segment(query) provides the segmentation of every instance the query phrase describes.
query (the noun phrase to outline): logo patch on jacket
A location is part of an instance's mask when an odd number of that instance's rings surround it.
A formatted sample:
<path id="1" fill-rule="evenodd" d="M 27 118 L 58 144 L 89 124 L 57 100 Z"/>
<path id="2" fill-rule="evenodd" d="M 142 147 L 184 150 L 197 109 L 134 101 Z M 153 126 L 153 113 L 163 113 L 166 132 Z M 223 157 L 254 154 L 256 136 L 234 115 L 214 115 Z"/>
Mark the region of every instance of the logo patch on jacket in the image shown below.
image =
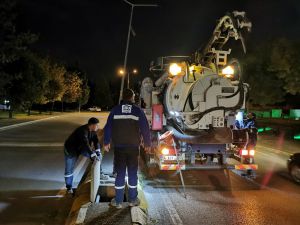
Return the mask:
<path id="1" fill-rule="evenodd" d="M 131 113 L 132 109 L 132 105 L 122 105 L 122 113 Z"/>

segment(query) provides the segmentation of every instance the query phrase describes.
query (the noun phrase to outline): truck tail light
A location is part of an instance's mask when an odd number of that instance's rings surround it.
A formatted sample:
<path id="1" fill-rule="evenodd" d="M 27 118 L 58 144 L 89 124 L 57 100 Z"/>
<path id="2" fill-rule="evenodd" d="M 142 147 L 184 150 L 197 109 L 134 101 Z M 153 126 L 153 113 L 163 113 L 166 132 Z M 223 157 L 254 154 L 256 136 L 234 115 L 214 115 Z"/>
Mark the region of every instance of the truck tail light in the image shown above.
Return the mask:
<path id="1" fill-rule="evenodd" d="M 241 150 L 241 155 L 244 156 L 248 155 L 248 150 L 244 149 Z"/>
<path id="2" fill-rule="evenodd" d="M 169 155 L 169 151 L 170 152 L 168 148 L 163 148 L 161 151 L 162 154 L 165 155 Z"/>
<path id="3" fill-rule="evenodd" d="M 249 155 L 252 156 L 256 155 L 255 154 L 255 150 L 253 149 L 249 151 Z"/>

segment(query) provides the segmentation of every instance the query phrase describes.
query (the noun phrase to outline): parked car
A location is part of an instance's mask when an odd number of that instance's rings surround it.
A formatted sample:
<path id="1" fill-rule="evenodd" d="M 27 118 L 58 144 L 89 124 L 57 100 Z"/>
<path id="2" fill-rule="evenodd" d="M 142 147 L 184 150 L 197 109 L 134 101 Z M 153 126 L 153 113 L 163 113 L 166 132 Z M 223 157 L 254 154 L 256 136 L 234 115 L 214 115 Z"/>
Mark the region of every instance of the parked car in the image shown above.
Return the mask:
<path id="1" fill-rule="evenodd" d="M 290 174 L 292 178 L 296 183 L 300 184 L 300 153 L 296 153 L 292 155 L 291 155 L 289 159 L 288 160 L 288 169 Z"/>
<path id="2" fill-rule="evenodd" d="M 88 107 L 88 111 L 95 112 L 101 112 L 101 108 L 96 106 L 94 106 L 89 108 Z"/>

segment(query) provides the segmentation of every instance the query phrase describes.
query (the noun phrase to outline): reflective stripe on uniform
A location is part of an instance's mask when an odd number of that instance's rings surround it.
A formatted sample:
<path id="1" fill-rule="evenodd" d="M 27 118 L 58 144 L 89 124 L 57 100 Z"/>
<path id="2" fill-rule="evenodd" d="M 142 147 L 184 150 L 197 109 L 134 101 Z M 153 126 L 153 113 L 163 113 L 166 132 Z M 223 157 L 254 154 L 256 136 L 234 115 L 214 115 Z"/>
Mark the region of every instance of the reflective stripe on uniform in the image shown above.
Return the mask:
<path id="1" fill-rule="evenodd" d="M 136 186 L 132 186 L 128 184 L 128 187 L 132 189 L 137 188 L 137 184 Z"/>
<path id="2" fill-rule="evenodd" d="M 115 186 L 115 189 L 124 189 L 125 188 L 125 184 L 124 186 Z"/>
<path id="3" fill-rule="evenodd" d="M 73 176 L 73 173 L 71 174 L 63 176 L 66 178 L 66 177 L 70 177 Z"/>
<path id="4" fill-rule="evenodd" d="M 114 115 L 114 119 L 132 119 L 138 121 L 139 119 L 139 117 L 132 115 Z"/>

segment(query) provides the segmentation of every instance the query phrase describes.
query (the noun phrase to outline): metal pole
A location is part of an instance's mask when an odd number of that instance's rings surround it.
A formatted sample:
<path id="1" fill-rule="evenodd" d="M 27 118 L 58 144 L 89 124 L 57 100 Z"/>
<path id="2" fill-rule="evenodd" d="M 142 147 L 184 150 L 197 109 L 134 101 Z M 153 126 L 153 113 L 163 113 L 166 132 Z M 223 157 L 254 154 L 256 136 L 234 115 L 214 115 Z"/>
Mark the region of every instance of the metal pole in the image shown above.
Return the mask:
<path id="1" fill-rule="evenodd" d="M 128 90 L 130 87 L 130 73 L 128 72 L 127 86 Z"/>
<path id="2" fill-rule="evenodd" d="M 125 55 L 124 63 L 123 67 L 124 71 L 125 72 L 123 77 L 122 78 L 120 93 L 119 99 L 119 103 L 120 103 L 123 97 L 124 82 L 125 78 L 127 63 L 128 50 L 129 48 L 130 36 L 132 20 L 133 15 L 134 5 L 131 5 L 131 12 L 129 24 L 127 40 Z"/>

